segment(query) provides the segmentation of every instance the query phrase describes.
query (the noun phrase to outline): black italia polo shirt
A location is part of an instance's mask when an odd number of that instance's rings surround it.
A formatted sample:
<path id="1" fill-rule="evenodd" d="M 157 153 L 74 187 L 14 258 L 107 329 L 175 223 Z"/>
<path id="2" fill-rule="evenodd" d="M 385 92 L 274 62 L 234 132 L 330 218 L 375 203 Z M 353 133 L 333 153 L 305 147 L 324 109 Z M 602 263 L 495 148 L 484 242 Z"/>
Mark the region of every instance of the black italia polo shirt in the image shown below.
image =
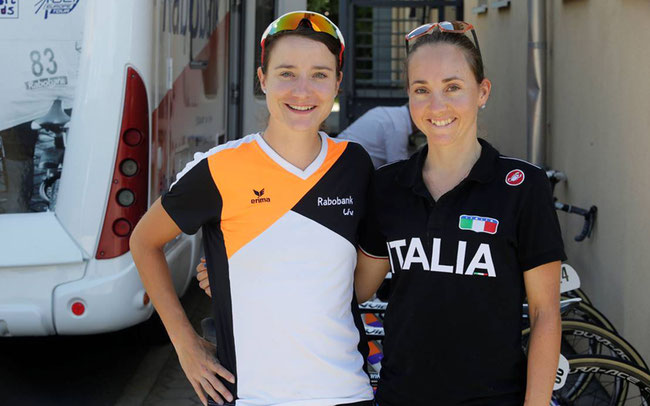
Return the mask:
<path id="1" fill-rule="evenodd" d="M 412 405 L 522 405 L 525 391 L 526 360 L 521 348 L 522 306 L 525 295 L 523 272 L 550 262 L 565 259 L 559 224 L 554 209 L 549 182 L 543 170 L 525 161 L 500 155 L 488 142 L 479 139 L 482 148 L 481 155 L 467 177 L 458 185 L 435 201 L 422 180 L 422 170 L 427 154 L 427 147 L 408 159 L 378 169 L 369 210 L 374 221 L 367 221 L 360 235 L 360 247 L 370 256 L 389 258 L 394 284 L 384 323 L 386 334 L 377 400 L 381 406 Z"/>

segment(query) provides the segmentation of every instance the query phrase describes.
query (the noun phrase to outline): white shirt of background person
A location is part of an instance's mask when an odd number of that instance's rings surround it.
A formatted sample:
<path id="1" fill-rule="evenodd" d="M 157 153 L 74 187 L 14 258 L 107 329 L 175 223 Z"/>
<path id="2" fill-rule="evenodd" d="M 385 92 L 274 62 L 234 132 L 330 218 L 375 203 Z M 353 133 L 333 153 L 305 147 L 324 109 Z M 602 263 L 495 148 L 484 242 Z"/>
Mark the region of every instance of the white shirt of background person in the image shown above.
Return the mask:
<path id="1" fill-rule="evenodd" d="M 369 154 L 375 168 L 390 163 L 408 158 L 408 137 L 412 132 L 412 123 L 407 105 L 397 107 L 383 106 L 373 108 L 360 117 L 339 134 L 337 138 L 348 140 L 360 143 Z"/>

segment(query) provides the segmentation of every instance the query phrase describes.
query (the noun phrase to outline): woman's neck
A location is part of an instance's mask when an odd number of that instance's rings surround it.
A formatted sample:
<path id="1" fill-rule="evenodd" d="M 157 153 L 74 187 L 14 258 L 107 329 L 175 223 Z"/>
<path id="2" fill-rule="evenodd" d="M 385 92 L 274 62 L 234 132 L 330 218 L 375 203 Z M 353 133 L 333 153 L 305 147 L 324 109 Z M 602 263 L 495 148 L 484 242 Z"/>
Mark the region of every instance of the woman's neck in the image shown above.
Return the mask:
<path id="1" fill-rule="evenodd" d="M 470 137 L 466 142 L 458 142 L 444 146 L 429 145 L 428 152 L 425 163 L 423 167 L 423 179 L 432 197 L 436 200 L 459 184 L 463 179 L 467 177 L 472 168 L 479 158 L 482 148 L 476 137 Z"/>
<path id="2" fill-rule="evenodd" d="M 322 146 L 321 138 L 317 130 L 301 132 L 297 132 L 284 128 L 279 128 L 270 122 L 262 135 L 265 142 L 279 155 L 288 162 L 301 170 L 305 170 L 316 158 L 319 154 Z"/>

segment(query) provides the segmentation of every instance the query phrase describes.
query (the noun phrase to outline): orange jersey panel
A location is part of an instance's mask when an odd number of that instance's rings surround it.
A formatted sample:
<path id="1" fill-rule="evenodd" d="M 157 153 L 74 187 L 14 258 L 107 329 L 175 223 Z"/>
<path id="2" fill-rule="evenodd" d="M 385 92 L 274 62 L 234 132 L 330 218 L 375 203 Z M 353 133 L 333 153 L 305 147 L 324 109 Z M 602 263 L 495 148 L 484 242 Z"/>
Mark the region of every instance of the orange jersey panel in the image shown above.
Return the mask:
<path id="1" fill-rule="evenodd" d="M 305 194 L 323 177 L 345 150 L 348 142 L 335 142 L 328 139 L 327 155 L 321 166 L 308 178 L 302 179 L 279 165 L 264 152 L 257 142 L 244 143 L 233 149 L 225 149 L 207 158 L 211 175 L 222 197 L 223 205 L 221 216 L 221 229 L 223 233 L 227 255 L 229 259 L 241 248 L 260 234 L 296 205 Z"/>

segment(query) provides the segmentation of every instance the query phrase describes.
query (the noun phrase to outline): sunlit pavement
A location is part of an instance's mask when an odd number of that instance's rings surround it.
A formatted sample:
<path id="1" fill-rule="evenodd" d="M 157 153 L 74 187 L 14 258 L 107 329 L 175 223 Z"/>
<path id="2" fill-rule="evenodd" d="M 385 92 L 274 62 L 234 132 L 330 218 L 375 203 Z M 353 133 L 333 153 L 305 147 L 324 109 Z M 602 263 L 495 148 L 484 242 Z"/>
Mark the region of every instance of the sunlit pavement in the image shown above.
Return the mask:
<path id="1" fill-rule="evenodd" d="M 141 363 L 131 380 L 125 388 L 122 395 L 115 405 L 120 406 L 141 405 L 150 406 L 173 406 L 202 405 L 190 384 L 186 378 L 181 368 L 176 354 L 171 344 L 152 349 Z M 200 290 L 193 286 L 183 299 L 183 304 L 194 327 L 200 332 L 200 322 L 203 318 L 208 317 L 210 301 L 208 297 Z"/>
<path id="2" fill-rule="evenodd" d="M 85 336 L 17 337 L 0 339 L 0 406 L 75 406 L 79 405 L 108 406 L 172 405 L 176 406 L 200 405 L 198 398 L 181 370 L 177 356 L 171 344 L 157 345 L 148 344 L 137 327 L 113 333 Z M 201 320 L 209 314 L 210 301 L 193 280 L 192 285 L 181 301 L 197 331 Z"/>

